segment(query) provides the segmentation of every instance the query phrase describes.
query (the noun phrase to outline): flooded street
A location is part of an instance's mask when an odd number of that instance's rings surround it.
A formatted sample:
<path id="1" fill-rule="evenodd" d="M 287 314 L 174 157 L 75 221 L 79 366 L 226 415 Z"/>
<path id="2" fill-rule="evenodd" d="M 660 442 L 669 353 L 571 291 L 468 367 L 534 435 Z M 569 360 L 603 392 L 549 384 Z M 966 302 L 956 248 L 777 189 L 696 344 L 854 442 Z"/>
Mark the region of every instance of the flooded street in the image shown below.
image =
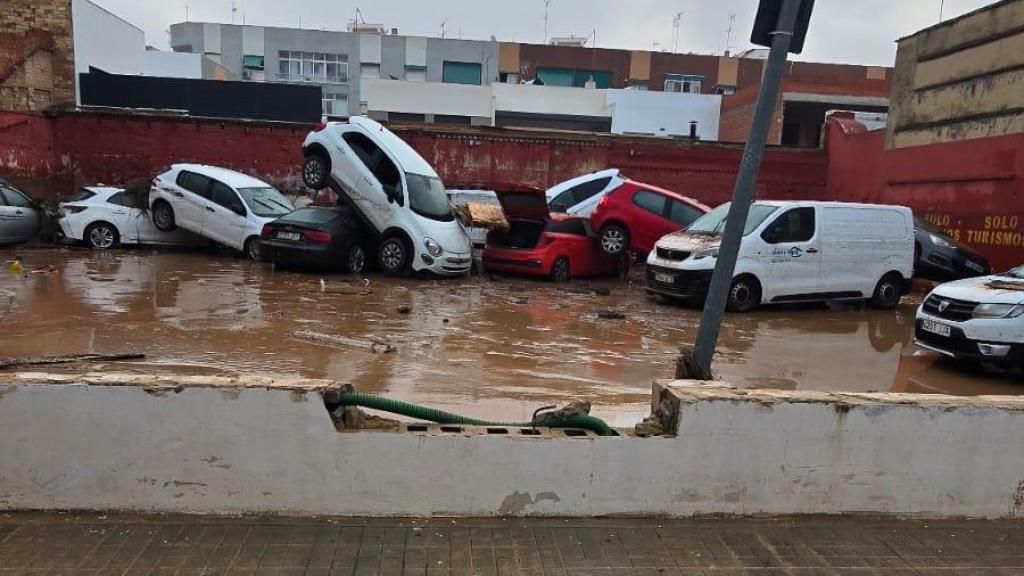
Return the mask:
<path id="1" fill-rule="evenodd" d="M 105 252 L 65 249 L 18 249 L 28 272 L 52 264 L 55 272 L 16 277 L 4 270 L 0 278 L 0 357 L 145 351 L 146 362 L 118 364 L 117 369 L 324 378 L 351 383 L 360 390 L 489 419 L 527 419 L 535 407 L 580 398 L 592 400 L 595 414 L 619 426 L 631 425 L 647 413 L 652 379 L 672 377 L 677 346 L 692 341 L 700 318 L 697 310 L 657 304 L 645 295 L 638 269 L 629 283 L 610 280 L 576 281 L 562 285 L 515 278 L 478 276 L 461 280 L 390 279 L 374 274 L 359 278 L 275 271 L 271 266 L 203 252 L 158 252 L 146 249 Z M 799 307 L 771 308 L 744 316 L 727 316 L 715 369 L 722 379 L 738 386 L 839 391 L 884 391 L 958 394 L 1018 394 L 1024 391 L 1021 379 L 989 376 L 960 369 L 912 345 L 913 312 L 920 295 L 907 300 L 895 313 L 855 308 Z M 389 342 L 398 349 L 390 355 L 313 343 L 291 337 L 299 330 Z M 603 308 L 624 311 L 624 321 L 597 318 Z M 5 247 L 0 254 L 6 262 L 16 251 Z M 594 287 L 611 289 L 611 295 L 597 295 Z"/>

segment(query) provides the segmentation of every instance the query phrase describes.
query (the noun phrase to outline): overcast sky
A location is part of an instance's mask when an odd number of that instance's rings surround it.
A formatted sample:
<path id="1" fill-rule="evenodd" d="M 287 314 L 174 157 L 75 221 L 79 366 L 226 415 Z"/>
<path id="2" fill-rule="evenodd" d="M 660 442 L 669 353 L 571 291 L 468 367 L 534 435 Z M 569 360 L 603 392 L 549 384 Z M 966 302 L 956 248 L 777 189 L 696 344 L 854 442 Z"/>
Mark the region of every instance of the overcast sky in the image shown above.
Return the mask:
<path id="1" fill-rule="evenodd" d="M 296 27 L 300 19 L 303 28 L 343 30 L 359 6 L 366 21 L 396 28 L 401 34 L 439 36 L 445 20 L 446 36 L 539 43 L 544 39 L 544 0 L 359 0 L 235 0 L 235 22 L 248 24 Z M 678 52 L 721 53 L 725 48 L 729 14 L 737 14 L 730 46 L 734 51 L 749 47 L 748 39 L 758 0 L 550 0 L 548 35 L 596 35 L 597 47 L 672 50 L 674 15 L 685 11 L 680 23 Z M 896 39 L 938 22 L 941 0 L 817 0 L 808 40 L 800 60 L 881 65 L 893 65 Z M 167 0 L 158 3 L 133 0 L 92 0 L 145 30 L 147 43 L 166 50 L 168 25 L 185 20 L 187 4 L 190 21 L 232 22 L 232 0 Z M 949 18 L 990 4 L 993 0 L 945 0 L 944 17 Z"/>

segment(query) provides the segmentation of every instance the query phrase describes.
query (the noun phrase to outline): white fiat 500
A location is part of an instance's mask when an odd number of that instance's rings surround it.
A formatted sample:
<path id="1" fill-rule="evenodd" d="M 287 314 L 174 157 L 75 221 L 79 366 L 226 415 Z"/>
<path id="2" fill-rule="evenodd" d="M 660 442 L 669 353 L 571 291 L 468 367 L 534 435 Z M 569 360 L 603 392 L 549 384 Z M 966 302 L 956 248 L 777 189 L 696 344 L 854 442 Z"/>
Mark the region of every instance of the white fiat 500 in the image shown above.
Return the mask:
<path id="1" fill-rule="evenodd" d="M 955 359 L 1024 366 L 1024 265 L 1004 273 L 955 281 L 940 285 L 929 294 L 917 311 L 915 338 L 918 345 Z"/>
<path id="2" fill-rule="evenodd" d="M 252 259 L 260 259 L 261 232 L 264 225 L 293 211 L 294 205 L 277 190 L 268 184 L 250 176 L 223 168 L 192 164 L 177 164 L 154 179 L 149 198 L 153 223 L 161 231 L 170 231 L 181 228 L 242 252 Z"/>
<path id="3" fill-rule="evenodd" d="M 385 274 L 398 275 L 410 269 L 448 276 L 464 275 L 470 271 L 472 259 L 470 240 L 465 230 L 453 214 L 445 188 L 436 172 L 411 146 L 377 122 L 365 117 L 353 117 L 347 122 L 323 123 L 307 136 L 302 148 L 305 159 L 302 172 L 304 184 L 315 190 L 331 186 L 342 198 L 346 198 L 360 216 L 380 238 L 378 260 Z"/>
<path id="4" fill-rule="evenodd" d="M 58 205 L 58 224 L 64 237 L 98 250 L 114 248 L 123 244 L 184 245 L 201 245 L 205 242 L 203 238 L 181 229 L 165 232 L 158 230 L 144 210 L 144 199 L 140 199 L 121 188 L 100 186 L 87 186 Z"/>

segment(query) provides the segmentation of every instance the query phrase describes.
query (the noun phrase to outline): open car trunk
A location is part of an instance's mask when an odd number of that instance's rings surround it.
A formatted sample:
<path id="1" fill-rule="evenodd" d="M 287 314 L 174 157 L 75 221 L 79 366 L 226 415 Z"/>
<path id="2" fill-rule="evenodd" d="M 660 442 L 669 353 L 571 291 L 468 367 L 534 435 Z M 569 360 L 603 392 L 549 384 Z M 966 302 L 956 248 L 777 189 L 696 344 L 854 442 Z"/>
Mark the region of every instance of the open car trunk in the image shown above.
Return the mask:
<path id="1" fill-rule="evenodd" d="M 487 239 L 488 244 L 500 247 L 516 249 L 531 249 L 536 246 L 545 227 L 545 223 L 527 220 L 509 220 L 509 230 L 493 230 L 488 232 Z"/>

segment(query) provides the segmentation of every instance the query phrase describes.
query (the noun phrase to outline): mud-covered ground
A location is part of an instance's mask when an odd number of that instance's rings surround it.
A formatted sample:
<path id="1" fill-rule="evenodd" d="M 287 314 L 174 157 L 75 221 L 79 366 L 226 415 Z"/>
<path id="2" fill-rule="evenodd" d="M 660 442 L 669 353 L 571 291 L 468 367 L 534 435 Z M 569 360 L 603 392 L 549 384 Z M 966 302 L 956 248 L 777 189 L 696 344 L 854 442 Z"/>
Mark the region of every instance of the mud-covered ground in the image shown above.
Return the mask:
<path id="1" fill-rule="evenodd" d="M 0 262 L 21 254 L 28 274 L 22 278 L 0 268 L 0 358 L 78 353 L 140 351 L 148 355 L 144 362 L 119 364 L 115 369 L 329 378 L 351 383 L 359 390 L 492 419 L 527 419 L 534 408 L 579 397 L 593 401 L 595 413 L 618 425 L 631 425 L 648 412 L 651 381 L 672 376 L 678 345 L 693 342 L 700 312 L 679 306 L 657 304 L 644 293 L 639 266 L 630 280 L 580 280 L 561 285 L 519 278 L 479 276 L 455 280 L 392 279 L 373 274 L 358 277 L 287 272 L 225 255 L 140 249 L 98 253 L 77 249 L 0 249 Z M 715 369 L 722 379 L 739 386 L 842 391 L 886 391 L 959 394 L 1018 394 L 1024 392 L 1024 380 L 1018 377 L 995 376 L 960 368 L 912 345 L 913 314 L 920 297 L 915 295 L 895 312 L 825 306 L 770 308 L 748 315 L 726 317 Z M 300 330 L 392 343 L 397 351 L 382 355 L 354 347 L 322 345 L 292 337 Z M 597 316 L 605 308 L 623 311 L 626 319 L 608 321 Z M 49 264 L 53 273 L 30 273 Z"/>

